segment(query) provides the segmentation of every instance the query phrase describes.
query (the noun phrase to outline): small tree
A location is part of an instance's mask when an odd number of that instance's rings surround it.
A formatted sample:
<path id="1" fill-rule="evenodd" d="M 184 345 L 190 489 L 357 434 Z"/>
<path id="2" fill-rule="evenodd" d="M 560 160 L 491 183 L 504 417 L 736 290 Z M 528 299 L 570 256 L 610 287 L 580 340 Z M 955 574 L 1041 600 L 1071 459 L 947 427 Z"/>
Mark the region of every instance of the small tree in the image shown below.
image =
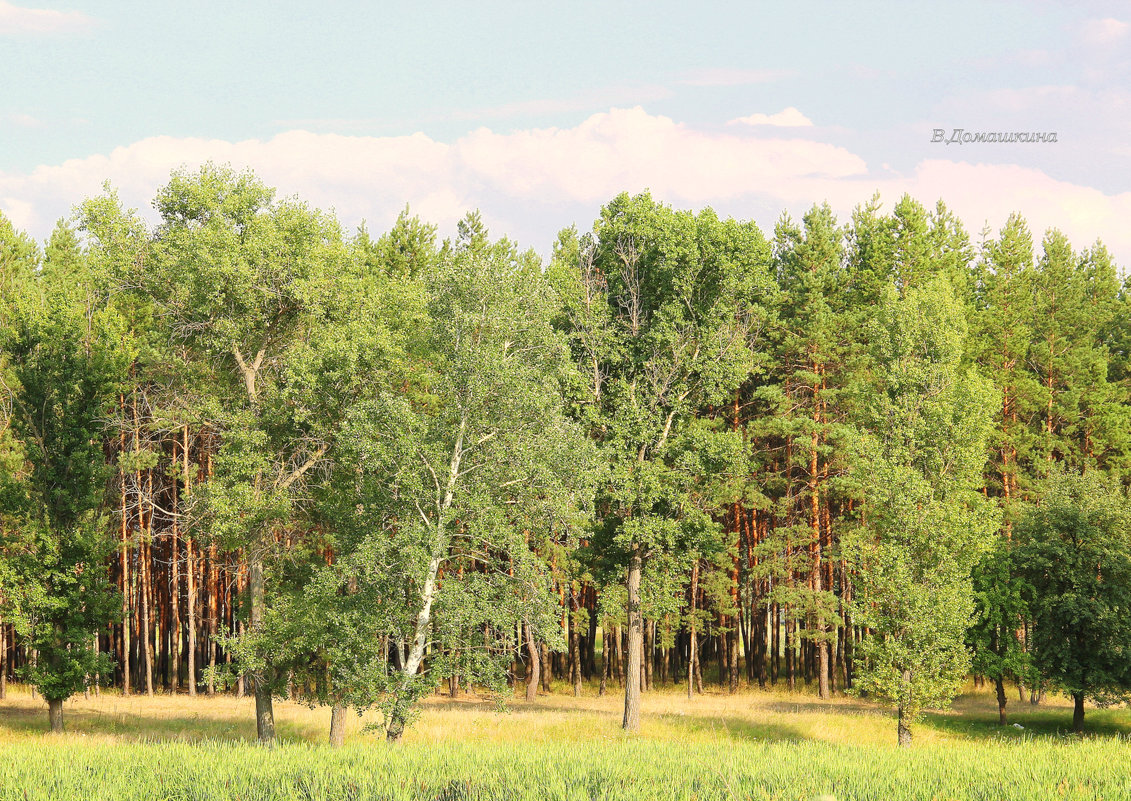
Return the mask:
<path id="1" fill-rule="evenodd" d="M 95 675 L 109 672 L 110 658 L 97 652 L 92 639 L 97 629 L 115 616 L 116 594 L 103 565 L 111 547 L 101 511 L 108 473 L 101 447 L 108 403 L 114 398 L 130 354 L 105 346 L 118 340 L 115 314 L 98 306 L 79 284 L 45 287 L 35 286 L 16 303 L 10 326 L 2 336 L 7 363 L 0 372 L 11 428 L 20 442 L 25 461 L 15 472 L 0 476 L 0 552 L 16 579 L 9 590 L 0 592 L 2 610 L 38 657 L 23 669 L 24 678 L 36 686 L 48 703 L 51 731 L 63 731 L 62 703 Z"/>
<path id="2" fill-rule="evenodd" d="M 1085 698 L 1103 704 L 1126 699 L 1131 691 L 1131 667 L 1127 658 L 1131 642 L 1131 503 L 1117 484 L 1093 472 L 1085 475 L 1054 471 L 1039 506 L 1030 510 L 1017 524 L 1016 562 L 1029 587 L 1027 599 L 1034 623 L 1029 641 L 1036 666 L 1043 677 L 1072 696 L 1074 702 L 1073 729 L 1079 733 L 1083 727 Z"/>
<path id="3" fill-rule="evenodd" d="M 1018 635 L 1028 613 L 1024 581 L 1016 569 L 1012 542 L 1001 536 L 975 567 L 972 575 L 975 598 L 975 617 L 966 637 L 973 653 L 972 669 L 975 674 L 994 680 L 1000 725 L 1007 724 L 1004 681 L 1010 677 L 1028 683 L 1032 672 L 1032 665 L 1029 654 Z"/>
<path id="4" fill-rule="evenodd" d="M 923 709 L 949 704 L 971 664 L 964 640 L 973 612 L 972 567 L 987 546 L 998 519 L 994 509 L 978 492 L 991 413 L 998 399 L 988 381 L 962 362 L 966 324 L 946 280 L 936 279 L 925 286 L 908 288 L 901 298 L 891 289 L 881 309 L 874 342 L 879 381 L 867 403 L 860 468 L 865 492 L 864 526 L 845 545 L 858 571 L 855 613 L 857 621 L 875 632 L 861 643 L 861 669 L 856 689 L 869 692 L 897 706 L 899 745 L 911 745 L 911 726 Z"/>

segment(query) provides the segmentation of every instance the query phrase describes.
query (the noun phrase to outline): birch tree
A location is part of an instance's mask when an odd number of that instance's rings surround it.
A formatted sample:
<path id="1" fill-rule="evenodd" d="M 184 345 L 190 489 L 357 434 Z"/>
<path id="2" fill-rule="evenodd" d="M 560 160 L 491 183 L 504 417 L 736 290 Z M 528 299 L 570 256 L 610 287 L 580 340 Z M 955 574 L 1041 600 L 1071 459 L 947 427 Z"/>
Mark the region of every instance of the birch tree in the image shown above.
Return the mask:
<path id="1" fill-rule="evenodd" d="M 453 672 L 497 690 L 513 648 L 517 623 L 552 619 L 555 604 L 547 568 L 532 548 L 538 534 L 576 528 L 579 508 L 586 498 L 587 444 L 576 425 L 564 417 L 560 385 L 569 370 L 564 339 L 551 328 L 552 300 L 536 259 L 504 240 L 491 244 L 476 214 L 462 221 L 458 241 L 444 245 L 436 266 L 424 277 L 421 315 L 416 330 L 414 372 L 402 381 L 377 386 L 351 413 L 340 459 L 352 477 L 333 499 L 353 515 L 335 514 L 354 541 L 335 572 L 339 598 L 361 614 L 343 613 L 341 636 L 386 642 L 388 655 L 371 652 L 346 668 L 365 673 L 370 699 L 384 709 L 388 740 L 400 740 L 421 696 Z"/>

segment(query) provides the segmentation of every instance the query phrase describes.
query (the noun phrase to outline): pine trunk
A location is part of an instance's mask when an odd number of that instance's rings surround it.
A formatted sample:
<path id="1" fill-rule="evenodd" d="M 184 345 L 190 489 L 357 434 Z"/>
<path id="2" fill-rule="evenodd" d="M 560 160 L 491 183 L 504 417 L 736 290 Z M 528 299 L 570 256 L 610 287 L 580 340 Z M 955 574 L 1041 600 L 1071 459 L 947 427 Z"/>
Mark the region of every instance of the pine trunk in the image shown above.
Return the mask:
<path id="1" fill-rule="evenodd" d="M 699 561 L 697 557 L 692 567 L 691 582 L 689 601 L 689 640 L 688 663 L 688 681 L 687 696 L 689 700 L 694 696 L 695 680 L 699 658 L 695 616 L 698 591 Z"/>
<path id="2" fill-rule="evenodd" d="M 535 701 L 539 684 L 541 668 L 539 651 L 534 640 L 532 629 L 529 624 L 524 624 L 526 639 L 526 645 L 529 659 L 526 680 L 526 701 L 531 702 Z"/>
<path id="3" fill-rule="evenodd" d="M 580 636 L 577 617 L 578 613 L 577 594 L 571 591 L 571 607 L 569 621 L 569 638 L 570 660 L 569 670 L 573 688 L 574 697 L 580 697 L 582 685 L 580 645 Z"/>

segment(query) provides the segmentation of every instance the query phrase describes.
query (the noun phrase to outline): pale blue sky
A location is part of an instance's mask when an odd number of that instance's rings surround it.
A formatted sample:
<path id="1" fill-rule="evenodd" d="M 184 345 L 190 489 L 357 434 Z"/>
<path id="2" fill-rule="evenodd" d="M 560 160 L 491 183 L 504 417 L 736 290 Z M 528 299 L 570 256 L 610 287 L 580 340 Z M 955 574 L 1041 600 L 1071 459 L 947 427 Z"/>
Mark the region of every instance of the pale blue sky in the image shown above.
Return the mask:
<path id="1" fill-rule="evenodd" d="M 1131 259 L 1131 235 L 1124 229 L 1131 202 L 1131 5 L 1125 2 L 771 3 L 472 3 L 100 2 L 0 1 L 0 210 L 40 238 L 71 205 L 110 177 L 129 202 L 143 207 L 171 168 L 209 158 L 252 166 L 282 190 L 334 207 L 349 225 L 364 217 L 381 229 L 405 202 L 446 226 L 465 208 L 480 207 L 493 227 L 545 252 L 557 227 L 575 221 L 585 226 L 611 192 L 648 187 L 675 205 L 716 208 L 770 225 L 778 213 L 828 199 L 842 216 L 877 188 L 889 202 L 906 189 L 930 204 L 941 194 L 978 230 L 985 221 L 998 226 L 1015 207 L 1041 225 L 1057 223 L 1082 247 L 1101 234 L 1125 263 Z M 1057 143 L 946 146 L 929 141 L 934 127 L 987 131 L 1057 131 Z M 732 122 L 789 108 L 812 125 L 788 127 Z"/>

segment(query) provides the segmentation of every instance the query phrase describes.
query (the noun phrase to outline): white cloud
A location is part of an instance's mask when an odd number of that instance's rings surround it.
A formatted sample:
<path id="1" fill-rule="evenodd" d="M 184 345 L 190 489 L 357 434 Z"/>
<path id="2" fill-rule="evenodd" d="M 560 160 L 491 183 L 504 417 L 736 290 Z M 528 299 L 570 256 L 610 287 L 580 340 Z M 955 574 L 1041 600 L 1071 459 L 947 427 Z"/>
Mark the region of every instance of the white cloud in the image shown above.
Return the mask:
<path id="1" fill-rule="evenodd" d="M 523 244 L 547 250 L 558 228 L 575 222 L 585 229 L 604 203 L 620 192 L 651 190 L 656 198 L 680 207 L 714 206 L 720 213 L 755 219 L 768 229 L 783 208 L 797 215 L 816 202 L 828 201 L 843 220 L 878 189 L 888 203 L 906 192 L 930 206 L 941 196 L 975 234 L 986 223 L 999 227 L 1011 211 L 1024 213 L 1038 237 L 1045 227 L 1057 226 L 1080 248 L 1101 236 L 1122 264 L 1131 264 L 1131 192 L 1107 194 L 1088 186 L 1053 179 L 1037 168 L 932 158 L 901 174 L 883 166 L 870 170 L 861 157 L 833 143 L 775 137 L 772 128 L 742 129 L 733 134 L 700 130 L 634 107 L 592 115 L 574 127 L 518 130 L 504 133 L 481 128 L 448 144 L 419 133 L 400 137 L 366 137 L 291 131 L 267 140 L 226 141 L 153 137 L 101 154 L 40 167 L 26 174 L 0 172 L 0 210 L 38 239 L 47 236 L 55 219 L 84 197 L 98 194 L 109 177 L 127 204 L 144 209 L 174 167 L 195 167 L 207 160 L 253 168 L 265 182 L 322 208 L 333 208 L 349 228 L 365 217 L 374 233 L 388 227 L 405 204 L 449 233 L 466 210 L 479 207 L 495 234 L 513 235 Z"/>
<path id="2" fill-rule="evenodd" d="M 87 30 L 97 23 L 92 17 L 77 11 L 62 11 L 50 9 L 36 9 L 16 6 L 4 0 L 0 0 L 0 35 L 69 33 Z"/>
<path id="3" fill-rule="evenodd" d="M 1131 192 L 1106 194 L 1094 188 L 1052 178 L 1038 169 L 1014 165 L 959 162 L 938 159 L 924 161 L 918 165 L 910 182 L 910 192 L 925 201 L 941 198 L 964 218 L 971 232 L 976 233 L 985 222 L 995 228 L 1000 227 L 1011 211 L 1021 211 L 1038 241 L 1046 229 L 1057 228 L 1067 235 L 1077 249 L 1089 246 L 1097 239 L 1102 239 L 1124 267 L 1131 266 L 1131 236 L 1124 222 L 1131 217 Z"/>
<path id="4" fill-rule="evenodd" d="M 813 122 L 796 108 L 791 106 L 773 114 L 757 113 L 732 120 L 727 124 L 745 124 L 753 126 L 759 126 L 763 125 L 785 127 L 813 127 Z"/>
<path id="5" fill-rule="evenodd" d="M 1087 20 L 1081 27 L 1081 38 L 1085 44 L 1098 45 L 1107 45 L 1121 40 L 1127 35 L 1129 27 L 1128 23 L 1114 18 L 1108 18 Z"/>

